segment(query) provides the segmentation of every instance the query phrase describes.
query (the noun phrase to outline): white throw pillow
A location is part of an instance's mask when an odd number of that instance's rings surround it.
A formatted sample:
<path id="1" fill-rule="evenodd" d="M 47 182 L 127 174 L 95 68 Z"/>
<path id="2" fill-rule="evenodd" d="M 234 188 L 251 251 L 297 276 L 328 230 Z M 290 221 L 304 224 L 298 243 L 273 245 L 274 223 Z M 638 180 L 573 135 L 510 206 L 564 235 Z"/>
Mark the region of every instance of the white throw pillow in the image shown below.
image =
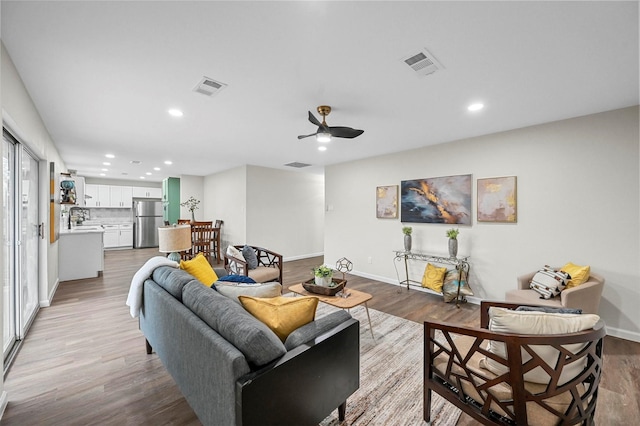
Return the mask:
<path id="1" fill-rule="evenodd" d="M 240 260 L 245 261 L 245 259 L 240 251 L 232 245 L 229 245 L 227 249 L 227 255 L 234 257 Z M 232 273 L 238 273 L 238 269 L 236 264 L 232 261 L 229 266 Z"/>
<path id="2" fill-rule="evenodd" d="M 571 333 L 592 329 L 600 318 L 597 314 L 569 314 L 549 313 L 533 311 L 515 311 L 503 308 L 491 307 L 489 311 L 490 320 L 489 327 L 490 331 L 505 333 L 544 335 Z M 542 345 L 534 345 L 530 347 L 551 367 L 555 367 L 560 352 L 551 347 Z M 580 373 L 585 366 L 586 358 L 580 362 L 575 362 L 565 366 L 560 377 L 560 384 L 567 382 Z M 524 374 L 525 381 L 543 384 L 548 384 L 551 378 L 540 366 Z M 506 373 L 507 367 L 487 357 L 479 364 L 484 368 L 498 375 Z M 505 343 L 490 340 L 488 350 L 504 359 L 507 359 Z M 563 347 L 575 355 L 586 345 L 582 344 L 568 344 Z M 523 348 L 522 357 L 523 364 L 533 358 Z"/>
<path id="3" fill-rule="evenodd" d="M 281 296 L 282 292 L 282 285 L 276 282 L 262 284 L 258 283 L 251 285 L 228 285 L 221 281 L 216 282 L 216 288 L 219 293 L 231 299 L 237 303 L 240 304 L 238 297 L 239 295 L 263 298 L 268 298 Z"/>

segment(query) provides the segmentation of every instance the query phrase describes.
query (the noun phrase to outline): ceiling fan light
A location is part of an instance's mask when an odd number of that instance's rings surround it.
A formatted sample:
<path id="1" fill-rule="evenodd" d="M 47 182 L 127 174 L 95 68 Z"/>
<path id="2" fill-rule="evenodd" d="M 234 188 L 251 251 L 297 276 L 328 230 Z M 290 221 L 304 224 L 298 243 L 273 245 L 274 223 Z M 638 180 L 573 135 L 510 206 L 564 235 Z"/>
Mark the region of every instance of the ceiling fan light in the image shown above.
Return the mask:
<path id="1" fill-rule="evenodd" d="M 319 132 L 316 134 L 316 138 L 317 142 L 326 143 L 331 141 L 331 134 L 328 132 Z"/>

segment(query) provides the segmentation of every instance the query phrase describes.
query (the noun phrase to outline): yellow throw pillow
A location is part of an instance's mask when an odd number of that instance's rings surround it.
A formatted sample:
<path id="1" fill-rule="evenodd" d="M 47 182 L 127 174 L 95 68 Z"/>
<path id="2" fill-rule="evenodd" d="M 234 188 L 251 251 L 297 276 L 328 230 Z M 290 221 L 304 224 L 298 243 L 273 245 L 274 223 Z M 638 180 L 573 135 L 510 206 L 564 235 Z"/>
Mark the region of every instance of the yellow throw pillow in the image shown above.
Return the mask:
<path id="1" fill-rule="evenodd" d="M 438 268 L 428 262 L 423 275 L 422 282 L 422 286 L 433 290 L 439 293 L 443 293 L 442 292 L 444 277 L 448 268 L 444 267 Z"/>
<path id="2" fill-rule="evenodd" d="M 194 258 L 188 261 L 180 260 L 180 268 L 192 275 L 203 284 L 209 287 L 218 280 L 217 274 L 216 273 L 202 253 L 200 253 Z"/>
<path id="3" fill-rule="evenodd" d="M 590 275 L 590 266 L 584 266 L 576 265 L 570 262 L 569 262 L 560 269 L 562 271 L 569 274 L 571 278 L 566 285 L 565 290 L 571 288 L 576 287 L 583 283 L 587 281 Z"/>
<path id="4" fill-rule="evenodd" d="M 318 298 L 314 297 L 285 297 L 281 296 L 270 298 L 259 298 L 241 295 L 238 298 L 245 309 L 255 317 L 266 325 L 284 342 L 290 333 L 302 326 L 314 320 L 316 309 L 318 302 Z"/>

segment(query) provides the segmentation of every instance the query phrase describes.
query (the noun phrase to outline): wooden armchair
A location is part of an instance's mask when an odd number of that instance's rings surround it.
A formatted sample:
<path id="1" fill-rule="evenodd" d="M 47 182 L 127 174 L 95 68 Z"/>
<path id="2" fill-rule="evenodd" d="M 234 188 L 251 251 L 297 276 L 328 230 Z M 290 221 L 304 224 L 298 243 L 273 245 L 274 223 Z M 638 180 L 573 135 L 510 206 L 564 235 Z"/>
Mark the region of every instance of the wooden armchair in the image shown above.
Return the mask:
<path id="1" fill-rule="evenodd" d="M 226 252 L 224 256 L 225 262 L 225 269 L 231 274 L 244 275 L 249 277 L 260 283 L 276 281 L 282 284 L 283 276 L 283 262 L 282 255 L 260 247 L 254 246 L 249 246 L 255 254 L 257 259 L 258 265 L 256 269 L 250 269 L 247 261 L 230 255 Z M 234 247 L 240 251 L 243 249 L 244 245 L 235 245 Z"/>
<path id="2" fill-rule="evenodd" d="M 511 303 L 483 301 L 481 305 L 481 328 L 466 327 L 450 324 L 428 321 L 424 323 L 424 420 L 430 423 L 431 397 L 433 390 L 484 425 L 554 425 L 593 424 L 602 369 L 602 345 L 606 333 L 604 325 L 596 316 L 590 316 L 595 325 L 587 330 L 564 334 L 521 334 L 498 332 L 488 330 L 490 320 L 489 309 L 495 307 L 514 309 L 520 305 Z M 504 345 L 505 355 L 501 357 L 487 349 L 487 342 Z M 533 373 L 548 376 L 548 383 L 527 381 Z M 499 374 L 495 374 L 487 368 L 488 358 L 500 368 Z M 546 357 L 542 355 L 545 350 L 552 355 Z"/>

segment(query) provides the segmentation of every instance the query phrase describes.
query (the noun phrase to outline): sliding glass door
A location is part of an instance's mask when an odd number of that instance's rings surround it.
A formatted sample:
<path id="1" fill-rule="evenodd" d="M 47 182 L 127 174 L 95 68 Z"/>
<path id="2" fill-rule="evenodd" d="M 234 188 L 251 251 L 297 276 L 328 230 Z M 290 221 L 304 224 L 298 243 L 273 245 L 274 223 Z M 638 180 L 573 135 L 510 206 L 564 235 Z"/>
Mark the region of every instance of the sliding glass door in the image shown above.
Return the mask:
<path id="1" fill-rule="evenodd" d="M 23 145 L 19 143 L 7 132 L 3 130 L 3 238 L 4 248 L 3 252 L 5 268 L 3 275 L 4 296 L 3 301 L 4 326 L 3 335 L 3 349 L 5 364 L 16 346 L 24 337 L 36 314 L 39 306 L 39 240 L 43 231 L 39 219 L 39 172 L 38 161 Z"/>

